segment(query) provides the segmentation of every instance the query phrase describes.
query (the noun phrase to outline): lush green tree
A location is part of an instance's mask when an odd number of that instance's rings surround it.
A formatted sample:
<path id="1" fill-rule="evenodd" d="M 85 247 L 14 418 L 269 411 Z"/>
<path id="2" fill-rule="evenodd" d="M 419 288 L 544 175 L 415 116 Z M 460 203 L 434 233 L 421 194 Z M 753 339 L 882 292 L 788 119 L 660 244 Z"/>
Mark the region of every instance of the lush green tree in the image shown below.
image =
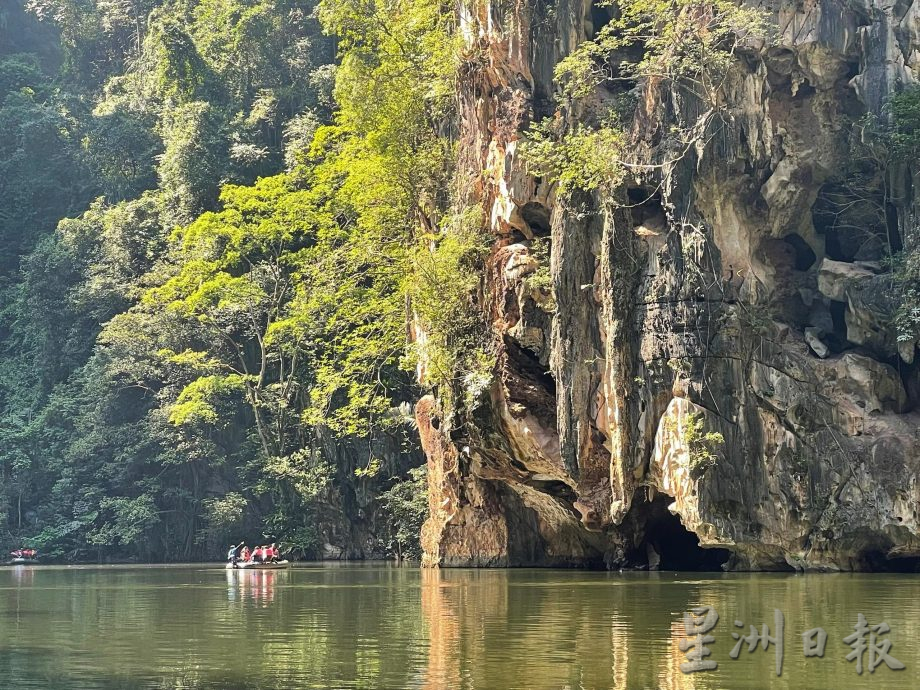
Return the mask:
<path id="1" fill-rule="evenodd" d="M 388 518 L 389 538 L 388 546 L 397 559 L 416 559 L 421 557 L 420 536 L 422 525 L 428 515 L 428 488 L 426 466 L 421 466 L 409 470 L 407 479 L 399 479 L 387 490 L 381 494 L 381 502 Z"/>
<path id="2" fill-rule="evenodd" d="M 0 59 L 0 155 L 0 196 L 3 200 L 0 217 L 0 275 L 14 271 L 19 257 L 36 245 L 38 239 L 52 229 L 57 220 L 84 205 L 94 193 L 93 178 L 81 161 L 78 123 L 54 99 L 54 93 L 49 78 L 41 72 L 36 56 L 15 55 Z"/>
<path id="3" fill-rule="evenodd" d="M 313 4 L 251 0 L 36 0 L 30 6 L 63 57 L 59 72 L 46 53 L 0 57 L 1 166 L 0 241 L 4 242 L 3 308 L 0 312 L 0 507 L 8 532 L 62 558 L 191 558 L 203 547 L 218 555 L 231 532 L 272 533 L 296 553 L 316 555 L 331 525 L 362 518 L 373 528 L 383 509 L 375 495 L 394 487 L 380 545 L 398 533 L 393 549 L 410 552 L 419 516 L 401 504 L 406 462 L 419 457 L 407 438 L 405 403 L 416 396 L 405 348 L 408 322 L 426 322 L 438 347 L 462 349 L 452 319 L 438 320 L 433 296 L 439 289 L 461 304 L 470 300 L 476 253 L 446 211 L 452 145 L 440 132 L 452 106 L 456 55 L 450 10 L 428 0 L 322 4 L 317 17 L 339 43 L 339 67 L 330 67 L 332 39 L 321 34 Z M 396 439 L 410 446 L 377 459 L 373 450 Z M 367 447 L 368 461 L 355 474 L 355 447 Z"/>

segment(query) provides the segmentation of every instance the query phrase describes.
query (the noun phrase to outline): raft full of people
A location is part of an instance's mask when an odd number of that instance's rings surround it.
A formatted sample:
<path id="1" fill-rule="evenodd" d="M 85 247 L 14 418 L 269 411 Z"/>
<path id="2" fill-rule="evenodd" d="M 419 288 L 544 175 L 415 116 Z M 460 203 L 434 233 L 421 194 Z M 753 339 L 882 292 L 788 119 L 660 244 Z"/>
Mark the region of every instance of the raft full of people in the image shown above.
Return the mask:
<path id="1" fill-rule="evenodd" d="M 27 564 L 36 563 L 38 559 L 38 553 L 36 549 L 28 548 L 19 548 L 10 552 L 11 560 L 9 563 L 14 565 L 21 564 Z"/>
<path id="2" fill-rule="evenodd" d="M 243 541 L 236 545 L 231 545 L 227 555 L 227 569 L 280 569 L 290 567 L 291 563 L 287 560 L 282 559 L 276 544 L 257 546 L 250 551 L 249 547 Z"/>

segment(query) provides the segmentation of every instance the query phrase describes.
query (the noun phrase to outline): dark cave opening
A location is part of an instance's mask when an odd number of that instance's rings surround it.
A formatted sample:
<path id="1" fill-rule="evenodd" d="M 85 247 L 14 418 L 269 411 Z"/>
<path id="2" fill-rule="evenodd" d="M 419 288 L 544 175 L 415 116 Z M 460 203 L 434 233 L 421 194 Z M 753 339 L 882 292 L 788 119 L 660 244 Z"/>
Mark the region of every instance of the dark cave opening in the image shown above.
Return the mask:
<path id="1" fill-rule="evenodd" d="M 860 73 L 860 65 L 859 60 L 850 60 L 845 62 L 846 70 L 845 74 L 841 77 L 840 81 L 847 84 Z M 865 113 L 860 113 L 861 115 Z"/>
<path id="2" fill-rule="evenodd" d="M 664 494 L 659 494 L 650 503 L 643 492 L 638 496 L 632 507 L 642 523 L 641 528 L 642 539 L 638 542 L 633 558 L 634 564 L 658 570 L 703 572 L 722 571 L 732 552 L 726 549 L 701 547 L 697 536 L 685 528 L 679 517 L 668 510 L 668 506 L 673 502 L 673 498 Z"/>
<path id="3" fill-rule="evenodd" d="M 656 219 L 657 222 L 665 222 L 665 212 L 662 205 L 660 191 L 653 189 L 647 189 L 643 187 L 629 187 L 627 191 L 627 196 L 630 206 L 630 211 L 633 223 L 639 225 L 646 223 L 651 219 Z"/>
<path id="4" fill-rule="evenodd" d="M 660 192 L 657 188 L 635 187 L 629 187 L 627 190 L 627 197 L 631 206 L 640 207 L 647 205 L 653 205 L 661 210 L 661 197 Z"/>
<path id="5" fill-rule="evenodd" d="M 799 85 L 793 97 L 794 98 L 803 100 L 814 96 L 817 92 L 815 87 L 806 81 Z"/>
<path id="6" fill-rule="evenodd" d="M 802 272 L 806 271 L 812 267 L 816 261 L 817 257 L 814 251 L 804 239 L 798 233 L 793 233 L 781 239 L 782 241 L 791 247 L 794 253 L 793 255 L 794 259 L 793 264 L 795 270 Z"/>
<path id="7" fill-rule="evenodd" d="M 829 300 L 829 309 L 833 325 L 833 331 L 825 334 L 823 340 L 833 353 L 837 354 L 852 347 L 847 338 L 847 329 L 845 317 L 847 306 L 845 302 L 834 300 Z"/>
<path id="8" fill-rule="evenodd" d="M 569 507 L 576 502 L 578 497 L 574 489 L 570 486 L 562 481 L 549 479 L 537 479 L 531 478 L 525 482 L 529 486 L 543 493 L 548 494 L 558 499 Z M 569 508 L 573 514 L 578 514 L 573 508 Z"/>
<path id="9" fill-rule="evenodd" d="M 813 208 L 813 221 L 816 232 L 825 238 L 825 253 L 828 258 L 837 261 L 845 261 L 850 262 L 854 260 L 852 254 L 845 254 L 841 244 L 839 236 L 834 226 L 835 219 L 831 218 L 829 213 L 822 208 Z"/>
<path id="10" fill-rule="evenodd" d="M 872 170 L 853 170 L 849 180 L 826 182 L 820 189 L 811 210 L 815 231 L 824 238 L 826 255 L 830 260 L 849 262 L 860 260 L 867 261 L 878 261 L 888 254 L 888 247 L 899 245 L 896 212 L 892 215 L 893 209 L 887 209 L 884 195 Z"/>
<path id="11" fill-rule="evenodd" d="M 885 212 L 887 235 L 890 248 L 892 253 L 900 252 L 903 248 L 903 243 L 898 226 L 898 212 L 896 207 L 890 202 L 886 202 L 885 207 Z"/>
<path id="12" fill-rule="evenodd" d="M 883 550 L 873 549 L 869 549 L 861 553 L 859 559 L 859 570 L 871 572 L 894 573 L 920 573 L 920 556 L 909 556 L 897 558 L 889 558 Z"/>
<path id="13" fill-rule="evenodd" d="M 838 237 L 836 233 L 832 231 L 825 234 L 825 248 L 827 257 L 836 261 L 841 261 L 852 262 L 854 257 L 850 254 L 844 254 Z"/>
<path id="14" fill-rule="evenodd" d="M 547 394 L 553 397 L 556 395 L 556 381 L 548 368 L 541 364 L 538 356 L 532 351 L 522 347 L 506 335 L 503 340 L 509 358 L 521 376 L 528 378 L 540 384 Z"/>
<path id="15" fill-rule="evenodd" d="M 551 233 L 550 213 L 546 206 L 537 202 L 529 202 L 520 207 L 520 212 L 521 216 L 528 226 L 535 237 L 548 237 Z"/>

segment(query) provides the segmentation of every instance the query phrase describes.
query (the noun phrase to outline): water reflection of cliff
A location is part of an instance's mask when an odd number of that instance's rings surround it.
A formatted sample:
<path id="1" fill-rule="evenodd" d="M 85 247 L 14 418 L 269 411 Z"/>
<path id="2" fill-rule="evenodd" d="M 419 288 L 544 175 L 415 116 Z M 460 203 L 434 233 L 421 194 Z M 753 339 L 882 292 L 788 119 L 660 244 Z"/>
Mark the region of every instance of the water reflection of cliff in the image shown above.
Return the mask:
<path id="1" fill-rule="evenodd" d="M 457 592 L 451 590 L 447 583 L 442 582 L 443 571 L 439 569 L 422 569 L 421 607 L 423 615 L 428 625 L 429 647 L 427 666 L 422 687 L 426 690 L 435 690 L 444 686 L 460 687 L 460 673 L 458 648 L 461 630 Z"/>
<path id="2" fill-rule="evenodd" d="M 645 577 L 641 583 L 606 574 L 521 571 L 458 571 L 433 569 L 422 572 L 422 611 L 428 626 L 429 654 L 422 687 L 432 689 L 448 687 L 488 687 L 501 677 L 504 687 L 551 688 L 616 688 L 656 686 L 670 690 L 687 690 L 695 687 L 693 677 L 682 674 L 678 665 L 684 658 L 673 635 L 682 632 L 678 616 L 689 604 L 687 587 L 666 587 Z"/>
<path id="3" fill-rule="evenodd" d="M 879 688 L 912 690 L 920 658 L 920 601 L 913 594 L 913 583 L 894 576 L 726 576 L 517 570 L 469 571 L 416 569 L 376 566 L 226 573 L 194 568 L 132 568 L 0 570 L 0 651 L 8 687 L 65 687 L 79 690 L 136 687 L 179 687 L 201 690 L 232 688 L 322 687 L 571 689 L 642 688 L 689 690 L 784 688 L 854 687 L 859 678 L 844 656 L 850 649 L 842 643 L 861 611 L 874 623 L 889 622 L 894 655 L 908 666 L 907 674 L 876 670 Z M 720 667 L 714 673 L 682 674 L 682 613 L 695 605 L 714 605 L 720 616 L 711 650 Z M 775 678 L 773 648 L 729 660 L 734 619 L 750 624 L 771 623 L 774 607 L 786 612 L 785 659 L 782 678 Z M 827 659 L 804 659 L 799 634 L 812 626 L 825 626 L 828 636 Z M 36 676 L 36 669 L 47 669 L 48 676 Z"/>

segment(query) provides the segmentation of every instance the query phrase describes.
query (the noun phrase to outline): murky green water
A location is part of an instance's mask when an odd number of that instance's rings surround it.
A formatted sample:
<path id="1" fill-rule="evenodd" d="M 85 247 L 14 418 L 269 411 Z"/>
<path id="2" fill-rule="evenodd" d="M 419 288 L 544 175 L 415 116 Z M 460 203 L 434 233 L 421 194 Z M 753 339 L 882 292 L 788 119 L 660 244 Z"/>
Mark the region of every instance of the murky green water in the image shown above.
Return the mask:
<path id="1" fill-rule="evenodd" d="M 376 565 L 303 567 L 287 571 L 234 571 L 196 566 L 170 567 L 2 568 L 0 579 L 0 688 L 303 688 L 310 687 L 413 688 L 854 688 L 916 688 L 920 682 L 920 575 L 734 575 L 594 573 L 569 571 L 432 571 Z M 689 675 L 680 672 L 683 611 L 699 605 L 713 606 L 721 616 L 709 645 L 717 670 Z M 859 677 L 843 639 L 852 633 L 860 612 L 870 624 L 889 623 L 892 656 L 907 666 L 896 673 L 884 665 Z M 775 607 L 785 614 L 783 674 L 776 678 L 774 646 L 730 659 L 736 618 L 747 624 L 769 623 L 773 635 Z M 801 632 L 820 625 L 828 634 L 824 658 L 803 656 Z"/>

